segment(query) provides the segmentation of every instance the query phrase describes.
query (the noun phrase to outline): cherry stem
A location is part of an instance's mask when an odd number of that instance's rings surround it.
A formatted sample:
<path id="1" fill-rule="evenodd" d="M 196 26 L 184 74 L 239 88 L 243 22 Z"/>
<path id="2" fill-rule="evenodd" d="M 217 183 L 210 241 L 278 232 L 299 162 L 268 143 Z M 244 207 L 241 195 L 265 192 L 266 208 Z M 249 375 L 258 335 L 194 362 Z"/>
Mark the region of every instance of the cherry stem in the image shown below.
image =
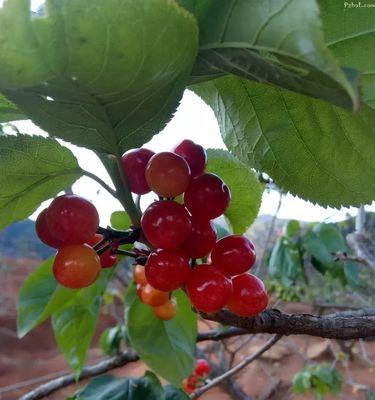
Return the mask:
<path id="1" fill-rule="evenodd" d="M 114 250 L 113 253 L 116 254 L 129 256 L 135 258 L 137 258 L 139 255 L 134 252 L 126 250 L 120 249 L 116 249 L 118 250 Z"/>
<path id="2" fill-rule="evenodd" d="M 126 230 L 118 230 L 108 227 L 106 228 L 100 227 L 96 230 L 98 234 L 102 234 L 107 241 L 116 241 L 116 244 L 129 244 L 133 243 L 138 240 L 141 231 L 140 228 L 133 228 Z"/>
<path id="3" fill-rule="evenodd" d="M 98 243 L 94 245 L 93 249 L 96 251 L 100 249 L 104 244 L 108 242 L 108 240 L 105 236 L 103 239 L 98 242 Z"/>
<path id="4" fill-rule="evenodd" d="M 98 250 L 96 250 L 96 251 L 99 256 L 101 255 L 110 249 L 111 249 L 112 246 L 109 242 L 107 245 L 103 247 Z"/>

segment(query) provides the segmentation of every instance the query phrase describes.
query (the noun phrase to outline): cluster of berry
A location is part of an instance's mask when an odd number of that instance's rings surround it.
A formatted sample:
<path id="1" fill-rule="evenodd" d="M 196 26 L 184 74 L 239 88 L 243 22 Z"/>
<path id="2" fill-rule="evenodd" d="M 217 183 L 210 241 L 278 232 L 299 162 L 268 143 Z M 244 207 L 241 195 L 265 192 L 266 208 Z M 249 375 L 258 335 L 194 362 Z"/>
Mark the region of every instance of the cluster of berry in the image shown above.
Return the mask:
<path id="1" fill-rule="evenodd" d="M 254 265 L 256 257 L 253 244 L 243 236 L 231 235 L 216 242 L 216 232 L 211 220 L 222 215 L 230 204 L 230 190 L 222 179 L 214 174 L 205 172 L 207 157 L 205 150 L 200 146 L 189 140 L 185 140 L 171 152 L 163 152 L 156 154 L 146 149 L 136 149 L 125 154 L 123 158 L 124 171 L 128 180 L 130 188 L 134 193 L 143 194 L 153 191 L 159 196 L 159 200 L 153 202 L 145 211 L 142 217 L 141 225 L 144 236 L 153 248 L 146 262 L 143 279 L 136 280 L 141 300 L 155 308 L 157 301 L 146 296 L 145 289 L 165 305 L 175 313 L 174 300 L 169 300 L 173 291 L 184 287 L 191 302 L 201 312 L 215 312 L 226 306 L 234 313 L 241 316 L 249 316 L 258 314 L 267 306 L 268 298 L 263 281 L 246 272 Z M 204 264 L 195 265 L 195 259 L 206 259 Z M 183 204 L 173 199 L 183 194 Z M 163 292 L 168 294 L 163 297 Z"/>
<path id="2" fill-rule="evenodd" d="M 101 235 L 96 233 L 99 226 L 99 217 L 95 206 L 87 200 L 79 196 L 67 194 L 55 198 L 50 205 L 39 214 L 36 223 L 36 232 L 41 241 L 51 247 L 58 249 L 53 266 L 53 272 L 56 279 L 63 286 L 74 289 L 82 288 L 91 285 L 99 275 L 101 268 L 108 268 L 114 266 L 118 260 L 118 256 L 112 252 L 116 245 L 106 250 L 99 256 L 97 252 L 97 245 L 105 246 L 106 242 Z"/>
<path id="3" fill-rule="evenodd" d="M 198 388 L 204 385 L 206 380 L 211 372 L 211 368 L 208 362 L 204 359 L 198 359 L 195 368 L 194 373 L 187 378 L 182 381 L 183 388 L 186 392 L 190 394 L 194 392 Z"/>

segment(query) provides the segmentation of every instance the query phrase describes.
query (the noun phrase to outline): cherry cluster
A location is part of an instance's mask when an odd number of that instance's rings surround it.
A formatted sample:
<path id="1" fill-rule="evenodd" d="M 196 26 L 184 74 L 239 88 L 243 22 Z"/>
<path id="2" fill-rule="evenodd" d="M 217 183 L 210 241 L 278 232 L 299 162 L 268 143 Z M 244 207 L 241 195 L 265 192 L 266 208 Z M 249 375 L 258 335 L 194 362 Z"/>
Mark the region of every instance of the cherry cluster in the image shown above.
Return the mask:
<path id="1" fill-rule="evenodd" d="M 170 311 L 169 317 L 175 314 L 176 307 L 170 298 L 173 291 L 180 288 L 184 288 L 194 307 L 203 312 L 212 313 L 226 307 L 239 316 L 250 316 L 258 314 L 267 306 L 268 298 L 264 284 L 261 280 L 247 272 L 254 265 L 256 257 L 254 246 L 247 238 L 239 235 L 230 235 L 216 242 L 216 231 L 211 221 L 223 214 L 229 205 L 231 196 L 229 188 L 219 176 L 205 172 L 207 155 L 203 147 L 189 140 L 185 140 L 171 152 L 154 153 L 146 149 L 135 149 L 123 155 L 123 166 L 131 191 L 138 194 L 145 194 L 152 191 L 160 197 L 145 210 L 141 220 L 142 231 L 147 241 L 153 249 L 147 259 L 142 276 L 139 267 L 134 276 L 138 286 L 138 292 L 141 300 L 154 307 L 160 302 L 164 301 Z M 205 261 L 201 264 L 196 264 L 196 259 Z"/>
<path id="2" fill-rule="evenodd" d="M 116 247 L 116 242 L 109 246 L 103 236 L 97 233 L 99 225 L 99 215 L 94 205 L 86 199 L 76 195 L 67 194 L 55 198 L 50 205 L 39 214 L 36 223 L 36 233 L 41 241 L 51 247 L 58 249 L 53 266 L 53 272 L 56 279 L 63 286 L 74 289 L 82 288 L 90 285 L 98 278 L 101 268 L 108 268 L 114 266 L 118 260 L 118 255 L 112 252 Z M 106 251 L 103 246 L 109 247 Z M 99 256 L 97 250 L 101 253 Z"/>
<path id="3" fill-rule="evenodd" d="M 183 388 L 186 392 L 190 394 L 194 392 L 198 388 L 204 386 L 209 375 L 211 371 L 211 368 L 208 362 L 204 359 L 198 359 L 195 368 L 194 373 L 187 378 L 182 381 Z"/>

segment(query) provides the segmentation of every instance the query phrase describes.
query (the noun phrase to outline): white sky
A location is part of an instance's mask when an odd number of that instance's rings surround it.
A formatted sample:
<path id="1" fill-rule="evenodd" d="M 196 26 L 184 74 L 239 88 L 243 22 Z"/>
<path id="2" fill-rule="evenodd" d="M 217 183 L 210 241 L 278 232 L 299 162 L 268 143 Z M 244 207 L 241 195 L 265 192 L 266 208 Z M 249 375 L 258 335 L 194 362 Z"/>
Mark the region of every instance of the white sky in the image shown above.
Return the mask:
<path id="1" fill-rule="evenodd" d="M 216 119 L 212 111 L 200 98 L 190 91 L 185 91 L 181 104 L 172 120 L 161 133 L 157 134 L 153 139 L 144 146 L 154 151 L 166 151 L 170 150 L 183 139 L 188 138 L 208 148 L 225 148 Z M 344 208 L 340 210 L 320 207 L 290 195 L 285 195 L 279 214 L 279 218 L 294 219 L 309 221 L 317 221 L 321 220 L 334 221 L 345 219 L 347 214 L 356 215 L 356 208 Z M 73 187 L 74 192 L 90 200 L 95 204 L 99 211 L 102 225 L 108 224 L 110 215 L 113 211 L 121 209 L 121 205 L 94 181 L 84 176 L 76 182 Z M 109 183 L 108 175 L 94 153 L 88 150 L 64 143 L 68 147 L 73 151 L 77 158 L 81 167 L 94 173 Z M 279 196 L 276 191 L 264 192 L 260 214 L 273 214 L 276 210 L 278 204 Z M 21 132 L 33 134 L 43 134 L 43 132 L 28 121 L 16 123 Z M 152 195 L 143 196 L 142 205 L 144 206 L 153 199 Z M 375 211 L 375 201 L 367 210 Z M 32 219 L 36 217 L 37 213 L 33 214 Z"/>

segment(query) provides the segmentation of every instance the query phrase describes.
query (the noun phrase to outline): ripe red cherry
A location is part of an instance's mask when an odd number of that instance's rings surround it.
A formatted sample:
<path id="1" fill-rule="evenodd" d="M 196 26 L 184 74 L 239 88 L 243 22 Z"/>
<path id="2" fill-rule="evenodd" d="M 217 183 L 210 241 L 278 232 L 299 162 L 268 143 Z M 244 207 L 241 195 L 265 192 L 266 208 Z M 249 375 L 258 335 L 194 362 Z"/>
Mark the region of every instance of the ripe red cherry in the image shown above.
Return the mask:
<path id="1" fill-rule="evenodd" d="M 145 270 L 147 281 L 153 287 L 160 290 L 169 292 L 178 289 L 185 283 L 189 273 L 189 262 L 185 255 L 180 250 L 166 250 L 158 249 L 150 254 L 146 263 Z"/>
<path id="2" fill-rule="evenodd" d="M 126 153 L 122 156 L 122 160 L 124 172 L 127 178 L 130 190 L 134 193 L 141 195 L 148 193 L 151 190 L 146 180 L 145 173 L 147 164 L 150 159 L 155 153 L 150 150 L 143 148 L 132 150 Z"/>
<path id="3" fill-rule="evenodd" d="M 178 248 L 188 236 L 191 231 L 191 225 L 190 216 L 185 207 L 174 201 L 156 201 L 147 208 L 142 217 L 141 224 L 143 232 L 149 242 L 157 248 L 170 249 Z"/>
<path id="4" fill-rule="evenodd" d="M 204 359 L 198 359 L 196 365 L 195 370 L 195 374 L 199 376 L 206 376 L 210 374 L 211 368 L 208 362 Z"/>
<path id="5" fill-rule="evenodd" d="M 267 307 L 268 301 L 268 297 L 266 289 L 262 281 L 254 275 L 247 273 L 235 276 L 232 280 L 233 288 L 233 292 L 228 304 L 228 309 L 236 315 L 245 317 L 257 315 Z"/>
<path id="6" fill-rule="evenodd" d="M 177 154 L 184 158 L 188 164 L 190 168 L 192 177 L 194 177 L 203 174 L 207 161 L 207 154 L 205 150 L 202 146 L 197 144 L 190 140 L 183 140 L 179 145 L 175 147 L 173 151 Z"/>
<path id="7" fill-rule="evenodd" d="M 35 223 L 35 228 L 37 235 L 42 242 L 49 246 L 54 248 L 58 248 L 62 247 L 63 243 L 63 242 L 52 235 L 49 228 L 47 223 L 46 216 L 47 209 L 44 209 L 38 216 Z"/>
<path id="8" fill-rule="evenodd" d="M 198 266 L 190 272 L 186 285 L 187 293 L 191 302 L 198 310 L 209 313 L 218 311 L 226 305 L 232 293 L 232 282 L 212 265 L 203 264 Z"/>
<path id="9" fill-rule="evenodd" d="M 146 179 L 149 186 L 155 193 L 162 197 L 173 198 L 183 193 L 189 185 L 191 178 L 191 174 L 189 166 L 185 160 L 178 155 L 171 152 L 162 152 L 154 155 L 149 161 L 146 170 Z"/>
<path id="10" fill-rule="evenodd" d="M 186 207 L 192 215 L 200 218 L 213 219 L 222 215 L 229 205 L 230 199 L 230 191 L 226 184 L 215 174 L 206 173 L 193 179 L 190 184 L 184 195 L 184 202 Z"/>
<path id="11" fill-rule="evenodd" d="M 255 264 L 256 257 L 253 243 L 242 235 L 231 235 L 223 238 L 218 241 L 212 251 L 211 256 L 212 263 L 225 275 L 232 276 L 241 274 L 249 270 Z"/>
<path id="12" fill-rule="evenodd" d="M 196 218 L 192 218 L 192 229 L 190 234 L 181 246 L 181 249 L 191 258 L 201 258 L 207 255 L 211 251 L 214 246 L 216 242 L 216 231 L 212 223 L 209 221 Z"/>
<path id="13" fill-rule="evenodd" d="M 83 244 L 88 242 L 93 237 L 97 230 L 99 225 L 99 215 L 94 205 L 87 200 L 79 196 L 67 194 L 55 198 L 50 205 L 47 210 L 46 216 L 49 229 L 52 235 L 65 243 L 63 244 Z"/>
<path id="14" fill-rule="evenodd" d="M 58 251 L 55 258 L 53 266 L 53 273 L 58 283 L 65 287 L 73 289 L 77 289 L 89 286 L 96 280 L 99 275 L 101 267 L 99 256 L 89 245 L 85 244 L 83 245 L 75 245 L 65 246 Z"/>

